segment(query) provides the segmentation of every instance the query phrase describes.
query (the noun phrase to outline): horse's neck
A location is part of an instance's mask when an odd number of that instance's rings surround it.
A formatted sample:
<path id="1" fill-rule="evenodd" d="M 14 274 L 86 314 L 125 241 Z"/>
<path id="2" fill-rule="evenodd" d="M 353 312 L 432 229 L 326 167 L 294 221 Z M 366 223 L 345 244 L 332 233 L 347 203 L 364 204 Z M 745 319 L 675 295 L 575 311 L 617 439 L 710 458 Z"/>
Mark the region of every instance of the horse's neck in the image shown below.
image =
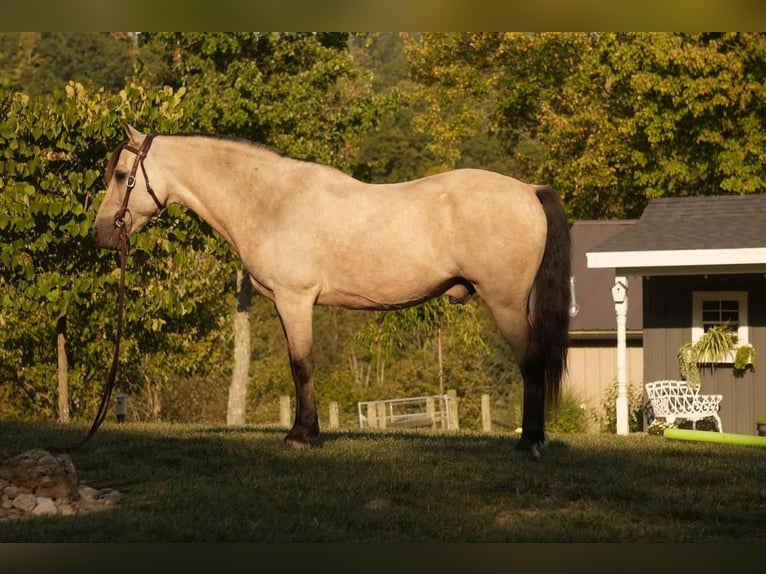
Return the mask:
<path id="1" fill-rule="evenodd" d="M 244 143 L 200 137 L 178 142 L 173 153 L 183 167 L 178 165 L 170 169 L 169 202 L 181 204 L 193 211 L 215 229 L 238 251 L 244 234 L 251 235 L 258 232 L 258 218 L 268 213 L 267 207 L 285 188 L 276 184 L 279 180 L 279 172 L 288 169 L 290 160 L 268 150 Z"/>

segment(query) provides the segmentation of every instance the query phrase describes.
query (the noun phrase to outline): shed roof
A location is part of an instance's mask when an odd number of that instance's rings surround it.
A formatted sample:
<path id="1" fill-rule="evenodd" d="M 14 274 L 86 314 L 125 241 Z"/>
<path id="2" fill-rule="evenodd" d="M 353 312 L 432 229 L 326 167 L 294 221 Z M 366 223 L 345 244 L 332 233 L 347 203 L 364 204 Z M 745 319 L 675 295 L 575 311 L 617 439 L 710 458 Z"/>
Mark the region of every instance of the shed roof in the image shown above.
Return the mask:
<path id="1" fill-rule="evenodd" d="M 766 271 L 766 195 L 761 194 L 745 195 L 668 198 L 658 198 L 650 201 L 637 223 L 590 249 L 587 256 L 588 266 L 592 268 L 616 268 L 622 273 L 658 274 L 663 273 L 678 274 L 752 272 Z"/>

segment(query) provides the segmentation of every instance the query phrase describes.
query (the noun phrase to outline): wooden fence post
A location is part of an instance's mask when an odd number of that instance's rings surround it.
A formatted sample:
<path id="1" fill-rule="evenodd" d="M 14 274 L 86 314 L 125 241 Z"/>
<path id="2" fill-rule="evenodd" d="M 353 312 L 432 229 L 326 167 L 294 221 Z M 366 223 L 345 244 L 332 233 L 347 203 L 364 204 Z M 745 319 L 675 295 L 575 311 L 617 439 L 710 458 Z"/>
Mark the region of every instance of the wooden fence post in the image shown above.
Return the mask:
<path id="1" fill-rule="evenodd" d="M 376 403 L 371 402 L 367 404 L 367 422 L 369 428 L 378 428 L 377 413 L 377 408 Z"/>
<path id="2" fill-rule="evenodd" d="M 386 405 L 384 401 L 379 401 L 376 403 L 377 407 L 377 414 L 378 424 L 379 428 L 386 428 L 387 426 Z"/>
<path id="3" fill-rule="evenodd" d="M 489 394 L 481 394 L 481 412 L 482 430 L 485 432 L 491 432 L 491 421 L 490 402 L 490 398 Z"/>
<path id="4" fill-rule="evenodd" d="M 280 396 L 279 401 L 279 417 L 281 427 L 290 428 L 290 396 Z"/>
<path id="5" fill-rule="evenodd" d="M 337 429 L 339 426 L 339 407 L 337 402 L 333 401 L 329 405 L 329 428 L 333 429 Z"/>
<path id="6" fill-rule="evenodd" d="M 449 423 L 449 430 L 459 430 L 458 411 L 458 401 L 457 394 L 456 390 L 448 390 L 447 394 L 449 398 L 448 403 L 449 415 L 448 419 Z"/>
<path id="7" fill-rule="evenodd" d="M 435 402 L 433 397 L 426 397 L 426 414 L 428 418 L 432 421 L 432 428 L 436 428 L 437 423 L 435 413 Z"/>

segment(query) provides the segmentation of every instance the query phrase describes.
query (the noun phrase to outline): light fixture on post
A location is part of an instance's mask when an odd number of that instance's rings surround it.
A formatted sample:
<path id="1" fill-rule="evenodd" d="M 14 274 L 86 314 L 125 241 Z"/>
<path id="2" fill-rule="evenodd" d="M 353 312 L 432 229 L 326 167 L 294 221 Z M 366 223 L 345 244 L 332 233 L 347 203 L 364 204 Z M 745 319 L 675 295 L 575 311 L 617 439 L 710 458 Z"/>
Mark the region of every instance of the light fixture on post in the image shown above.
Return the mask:
<path id="1" fill-rule="evenodd" d="M 575 278 L 574 276 L 570 276 L 570 298 L 569 313 L 570 317 L 575 317 L 579 313 L 580 307 L 577 303 L 576 299 Z"/>

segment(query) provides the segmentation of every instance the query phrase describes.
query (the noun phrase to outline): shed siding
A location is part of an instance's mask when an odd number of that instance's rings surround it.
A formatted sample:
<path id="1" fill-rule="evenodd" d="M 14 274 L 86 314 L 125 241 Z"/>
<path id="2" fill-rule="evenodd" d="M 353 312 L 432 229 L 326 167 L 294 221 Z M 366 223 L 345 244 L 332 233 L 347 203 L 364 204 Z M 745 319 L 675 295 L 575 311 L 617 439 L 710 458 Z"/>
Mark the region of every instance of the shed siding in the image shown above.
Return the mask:
<path id="1" fill-rule="evenodd" d="M 766 361 L 766 277 L 758 274 L 743 275 L 675 276 L 658 276 L 644 279 L 644 365 L 645 381 L 679 378 L 678 362 L 676 355 L 678 348 L 691 339 L 692 303 L 692 292 L 696 290 L 724 291 L 729 290 L 743 290 L 748 292 L 748 318 L 750 342 L 754 345 L 756 352 L 756 361 Z M 724 431 L 746 434 L 755 434 L 755 418 L 766 414 L 766 377 L 762 368 L 736 376 L 731 365 L 720 365 L 713 371 L 705 368 L 702 373 L 702 392 L 706 394 L 723 394 L 720 411 Z"/>
<path id="2" fill-rule="evenodd" d="M 586 403 L 588 407 L 603 416 L 604 412 L 603 405 L 605 394 L 609 388 L 617 380 L 616 367 L 616 341 L 601 341 L 586 345 L 574 345 L 569 349 L 567 373 L 562 384 L 563 389 L 572 391 L 574 396 Z M 632 342 L 628 349 L 627 365 L 628 383 L 640 390 L 643 383 L 643 349 L 639 343 Z M 595 432 L 599 430 L 595 422 L 589 420 L 589 430 Z"/>

